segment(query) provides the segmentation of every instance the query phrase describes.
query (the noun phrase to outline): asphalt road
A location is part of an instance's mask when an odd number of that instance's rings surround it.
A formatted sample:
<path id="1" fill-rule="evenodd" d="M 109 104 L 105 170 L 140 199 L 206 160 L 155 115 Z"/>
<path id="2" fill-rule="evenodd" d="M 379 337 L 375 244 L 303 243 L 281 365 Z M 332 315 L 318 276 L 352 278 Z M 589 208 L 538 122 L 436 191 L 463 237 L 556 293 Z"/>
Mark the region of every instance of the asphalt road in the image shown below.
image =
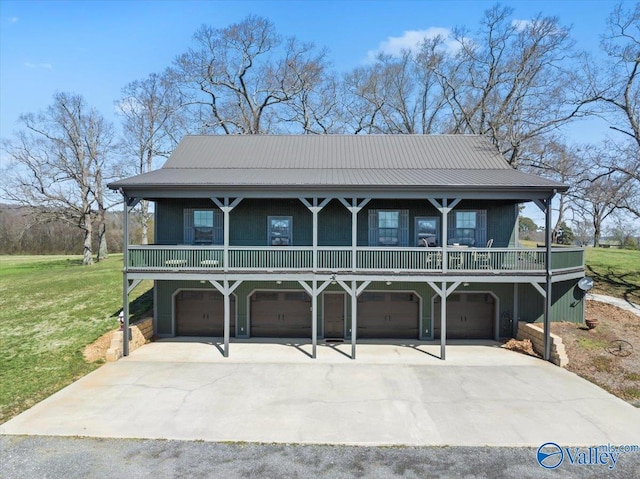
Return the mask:
<path id="1" fill-rule="evenodd" d="M 52 478 L 185 478 L 333 478 L 425 478 L 429 477 L 458 478 L 540 478 L 551 477 L 574 478 L 635 478 L 640 468 L 640 452 L 623 455 L 612 470 L 602 465 L 571 465 L 565 461 L 555 470 L 545 470 L 536 462 L 536 448 L 464 447 L 368 447 L 235 443 L 231 444 L 202 442 L 26 436 L 0 436 L 0 477 L 7 479 Z"/>

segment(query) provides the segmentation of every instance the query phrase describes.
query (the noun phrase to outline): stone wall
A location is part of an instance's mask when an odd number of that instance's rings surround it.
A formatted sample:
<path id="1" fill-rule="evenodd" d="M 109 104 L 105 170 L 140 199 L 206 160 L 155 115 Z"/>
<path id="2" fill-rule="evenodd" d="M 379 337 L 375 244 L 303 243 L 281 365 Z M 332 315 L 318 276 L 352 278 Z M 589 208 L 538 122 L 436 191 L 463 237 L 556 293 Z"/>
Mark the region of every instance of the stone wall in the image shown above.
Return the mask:
<path id="1" fill-rule="evenodd" d="M 153 336 L 153 318 L 145 318 L 131 325 L 130 326 L 131 336 L 129 344 L 129 350 L 130 352 L 150 341 Z M 115 331 L 113 334 L 110 346 L 106 354 L 106 360 L 110 362 L 119 360 L 123 355 L 123 331 Z"/>
<path id="2" fill-rule="evenodd" d="M 544 357 L 544 330 L 536 323 L 528 323 L 521 320 L 518 324 L 517 337 L 518 340 L 529 339 L 532 343 L 534 351 Z M 568 357 L 561 337 L 551 333 L 550 337 L 551 341 L 550 354 L 550 361 L 561 367 L 566 367 L 568 363 Z"/>

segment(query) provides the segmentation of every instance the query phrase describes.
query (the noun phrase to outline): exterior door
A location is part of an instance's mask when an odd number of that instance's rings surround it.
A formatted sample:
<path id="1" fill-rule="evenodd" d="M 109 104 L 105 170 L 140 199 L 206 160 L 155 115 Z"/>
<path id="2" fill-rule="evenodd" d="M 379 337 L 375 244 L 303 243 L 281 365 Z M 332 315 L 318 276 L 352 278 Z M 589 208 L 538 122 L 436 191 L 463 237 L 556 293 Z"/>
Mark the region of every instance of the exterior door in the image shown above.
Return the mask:
<path id="1" fill-rule="evenodd" d="M 224 296 L 216 290 L 192 290 L 179 292 L 175 298 L 175 310 L 176 336 L 199 336 L 220 337 L 224 336 Z M 231 309 L 230 328 L 230 336 L 235 336 L 235 297 L 231 295 L 230 300 Z"/>
<path id="2" fill-rule="evenodd" d="M 344 323 L 345 297 L 343 293 L 325 293 L 323 297 L 324 336 L 326 338 L 344 338 Z"/>
<path id="3" fill-rule="evenodd" d="M 417 339 L 419 334 L 419 299 L 414 293 L 382 293 L 363 293 L 358 299 L 358 337 L 363 339 L 370 338 L 401 339 Z"/>
<path id="4" fill-rule="evenodd" d="M 491 295 L 484 293 L 462 293 L 450 295 L 447 299 L 447 339 L 494 339 L 495 298 Z M 434 338 L 440 338 L 440 323 L 441 305 L 440 298 L 436 298 L 434 310 Z"/>
<path id="5" fill-rule="evenodd" d="M 265 291 L 254 293 L 251 297 L 250 319 L 251 323 L 251 337 L 293 337 L 298 338 L 311 337 L 311 298 L 304 292 L 288 292 Z"/>

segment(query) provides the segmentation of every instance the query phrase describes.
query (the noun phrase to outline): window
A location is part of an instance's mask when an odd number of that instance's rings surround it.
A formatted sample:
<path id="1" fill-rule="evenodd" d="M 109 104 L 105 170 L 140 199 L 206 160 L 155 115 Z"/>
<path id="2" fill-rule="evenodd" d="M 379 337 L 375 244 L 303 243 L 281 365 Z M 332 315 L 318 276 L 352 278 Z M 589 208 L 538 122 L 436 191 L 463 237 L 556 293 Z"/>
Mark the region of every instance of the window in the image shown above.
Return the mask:
<path id="1" fill-rule="evenodd" d="M 184 210 L 184 244 L 209 245 L 219 245 L 223 243 L 223 215 L 221 211 L 216 209 L 202 209 L 188 208 Z"/>
<path id="2" fill-rule="evenodd" d="M 213 243 L 213 231 L 214 223 L 212 210 L 195 210 L 193 213 L 194 244 L 209 244 Z"/>
<path id="3" fill-rule="evenodd" d="M 408 210 L 369 210 L 369 246 L 408 246 L 408 219 L 409 217 Z"/>
<path id="4" fill-rule="evenodd" d="M 270 216 L 268 219 L 268 244 L 272 246 L 289 246 L 293 244 L 292 237 L 292 217 L 289 216 L 285 217 L 278 217 Z"/>
<path id="5" fill-rule="evenodd" d="M 416 246 L 422 246 L 435 247 L 439 245 L 439 239 L 440 235 L 439 228 L 439 218 L 435 217 L 415 217 L 415 236 Z"/>
<path id="6" fill-rule="evenodd" d="M 399 242 L 399 211 L 379 211 L 378 216 L 378 241 L 380 245 L 391 246 L 397 246 Z"/>
<path id="7" fill-rule="evenodd" d="M 456 227 L 455 236 L 459 243 L 471 246 L 475 246 L 476 236 L 476 211 L 458 211 L 456 214 Z"/>
<path id="8" fill-rule="evenodd" d="M 485 246 L 487 239 L 487 210 L 460 210 L 452 212 L 449 216 L 448 244 L 456 243 L 461 245 L 472 246 Z"/>

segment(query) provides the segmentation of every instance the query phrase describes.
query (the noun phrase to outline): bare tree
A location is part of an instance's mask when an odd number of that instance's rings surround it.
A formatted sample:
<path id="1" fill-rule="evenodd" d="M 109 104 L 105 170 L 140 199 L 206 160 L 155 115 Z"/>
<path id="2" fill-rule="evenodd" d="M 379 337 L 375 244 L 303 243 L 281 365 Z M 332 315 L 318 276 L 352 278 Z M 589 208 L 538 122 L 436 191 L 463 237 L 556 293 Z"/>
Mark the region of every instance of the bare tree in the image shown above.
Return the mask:
<path id="1" fill-rule="evenodd" d="M 241 22 L 222 29 L 217 29 L 204 25 L 194 35 L 195 46 L 177 58 L 171 72 L 184 91 L 189 94 L 203 132 L 234 134 L 249 134 L 272 133 L 278 130 L 278 114 L 282 106 L 290 102 L 316 84 L 325 68 L 325 51 L 317 51 L 312 44 L 300 43 L 294 38 L 283 41 L 277 33 L 273 24 L 266 18 L 250 15 Z"/>
<path id="2" fill-rule="evenodd" d="M 344 122 L 347 128 L 355 133 L 426 134 L 437 132 L 441 126 L 440 117 L 446 109 L 445 99 L 433 69 L 442 59 L 442 38 L 438 37 L 424 41 L 419 52 L 403 51 L 399 57 L 379 54 L 375 63 L 357 68 L 344 77 L 344 102 L 346 106 L 344 113 Z"/>
<path id="3" fill-rule="evenodd" d="M 122 99 L 116 103 L 118 111 L 123 118 L 123 139 L 122 144 L 126 157 L 131 156 L 136 159 L 135 174 L 142 174 L 153 169 L 155 160 L 169 156 L 187 129 L 182 109 L 185 102 L 174 85 L 170 83 L 166 75 L 151 74 L 147 78 L 129 83 L 122 90 Z M 147 200 L 141 200 L 140 205 L 140 218 L 142 231 L 141 244 L 148 244 L 148 229 L 152 217 Z"/>
<path id="4" fill-rule="evenodd" d="M 20 121 L 24 127 L 13 141 L 4 142 L 3 146 L 11 161 L 2 194 L 14 203 L 29 208 L 39 221 L 62 220 L 79 227 L 83 233 L 83 264 L 92 264 L 92 242 L 94 206 L 103 202 L 102 192 L 103 170 L 111 142 L 110 126 L 97 111 L 88 106 L 82 96 L 68 93 L 56 93 L 52 104 L 43 113 L 22 115 Z M 101 236 L 104 236 L 104 220 L 99 228 Z"/>
<path id="5" fill-rule="evenodd" d="M 596 176 L 595 180 L 585 180 L 572 191 L 573 200 L 572 204 L 578 214 L 582 217 L 590 220 L 593 227 L 593 246 L 598 247 L 600 244 L 600 240 L 605 220 L 619 209 L 620 202 L 629 195 L 630 182 L 628 177 L 613 173 L 606 176 Z"/>
<path id="6" fill-rule="evenodd" d="M 584 153 L 579 146 L 569 146 L 563 138 L 540 138 L 532 141 L 529 151 L 527 168 L 535 171 L 542 176 L 573 186 L 579 186 L 585 177 L 584 172 L 587 167 L 583 157 Z M 557 242 L 561 226 L 565 221 L 567 213 L 571 207 L 570 202 L 571 192 L 559 194 L 558 208 L 558 215 L 552 233 L 552 242 Z"/>
<path id="7" fill-rule="evenodd" d="M 562 26 L 557 18 L 538 15 L 529 21 L 516 22 L 513 18 L 513 9 L 496 5 L 486 12 L 477 35 L 473 36 L 465 29 L 455 29 L 454 36 L 458 49 L 454 57 L 437 70 L 455 120 L 450 132 L 488 135 L 511 164 L 518 167 L 532 141 L 552 132 L 571 119 L 588 114 L 582 109 L 586 103 L 582 92 L 573 90 L 570 85 L 579 85 L 571 65 L 573 43 L 570 38 L 568 28 Z"/>
<path id="8" fill-rule="evenodd" d="M 357 68 L 345 77 L 345 103 L 348 116 L 345 121 L 353 132 L 478 134 L 488 136 L 513 167 L 529 164 L 529 149 L 573 119 L 587 115 L 590 103 L 584 82 L 578 81 L 569 29 L 561 25 L 557 18 L 538 15 L 529 21 L 515 21 L 512 8 L 497 5 L 486 11 L 476 34 L 464 28 L 456 28 L 450 38 L 437 37 L 426 40 L 416 52 L 405 51 L 399 56 L 380 55 L 374 64 Z"/>
<path id="9" fill-rule="evenodd" d="M 601 42 L 602 48 L 609 59 L 603 63 L 593 60 L 585 68 L 589 75 L 593 100 L 598 102 L 604 108 L 600 115 L 609 123 L 610 128 L 623 136 L 612 137 L 607 140 L 604 147 L 608 153 L 599 157 L 599 166 L 603 167 L 603 174 L 607 175 L 612 172 L 617 172 L 629 178 L 632 184 L 633 194 L 621 202 L 621 207 L 635 216 L 640 217 L 640 139 L 640 3 L 636 3 L 632 8 L 627 10 L 622 3 L 614 8 L 607 21 L 608 29 Z"/>

